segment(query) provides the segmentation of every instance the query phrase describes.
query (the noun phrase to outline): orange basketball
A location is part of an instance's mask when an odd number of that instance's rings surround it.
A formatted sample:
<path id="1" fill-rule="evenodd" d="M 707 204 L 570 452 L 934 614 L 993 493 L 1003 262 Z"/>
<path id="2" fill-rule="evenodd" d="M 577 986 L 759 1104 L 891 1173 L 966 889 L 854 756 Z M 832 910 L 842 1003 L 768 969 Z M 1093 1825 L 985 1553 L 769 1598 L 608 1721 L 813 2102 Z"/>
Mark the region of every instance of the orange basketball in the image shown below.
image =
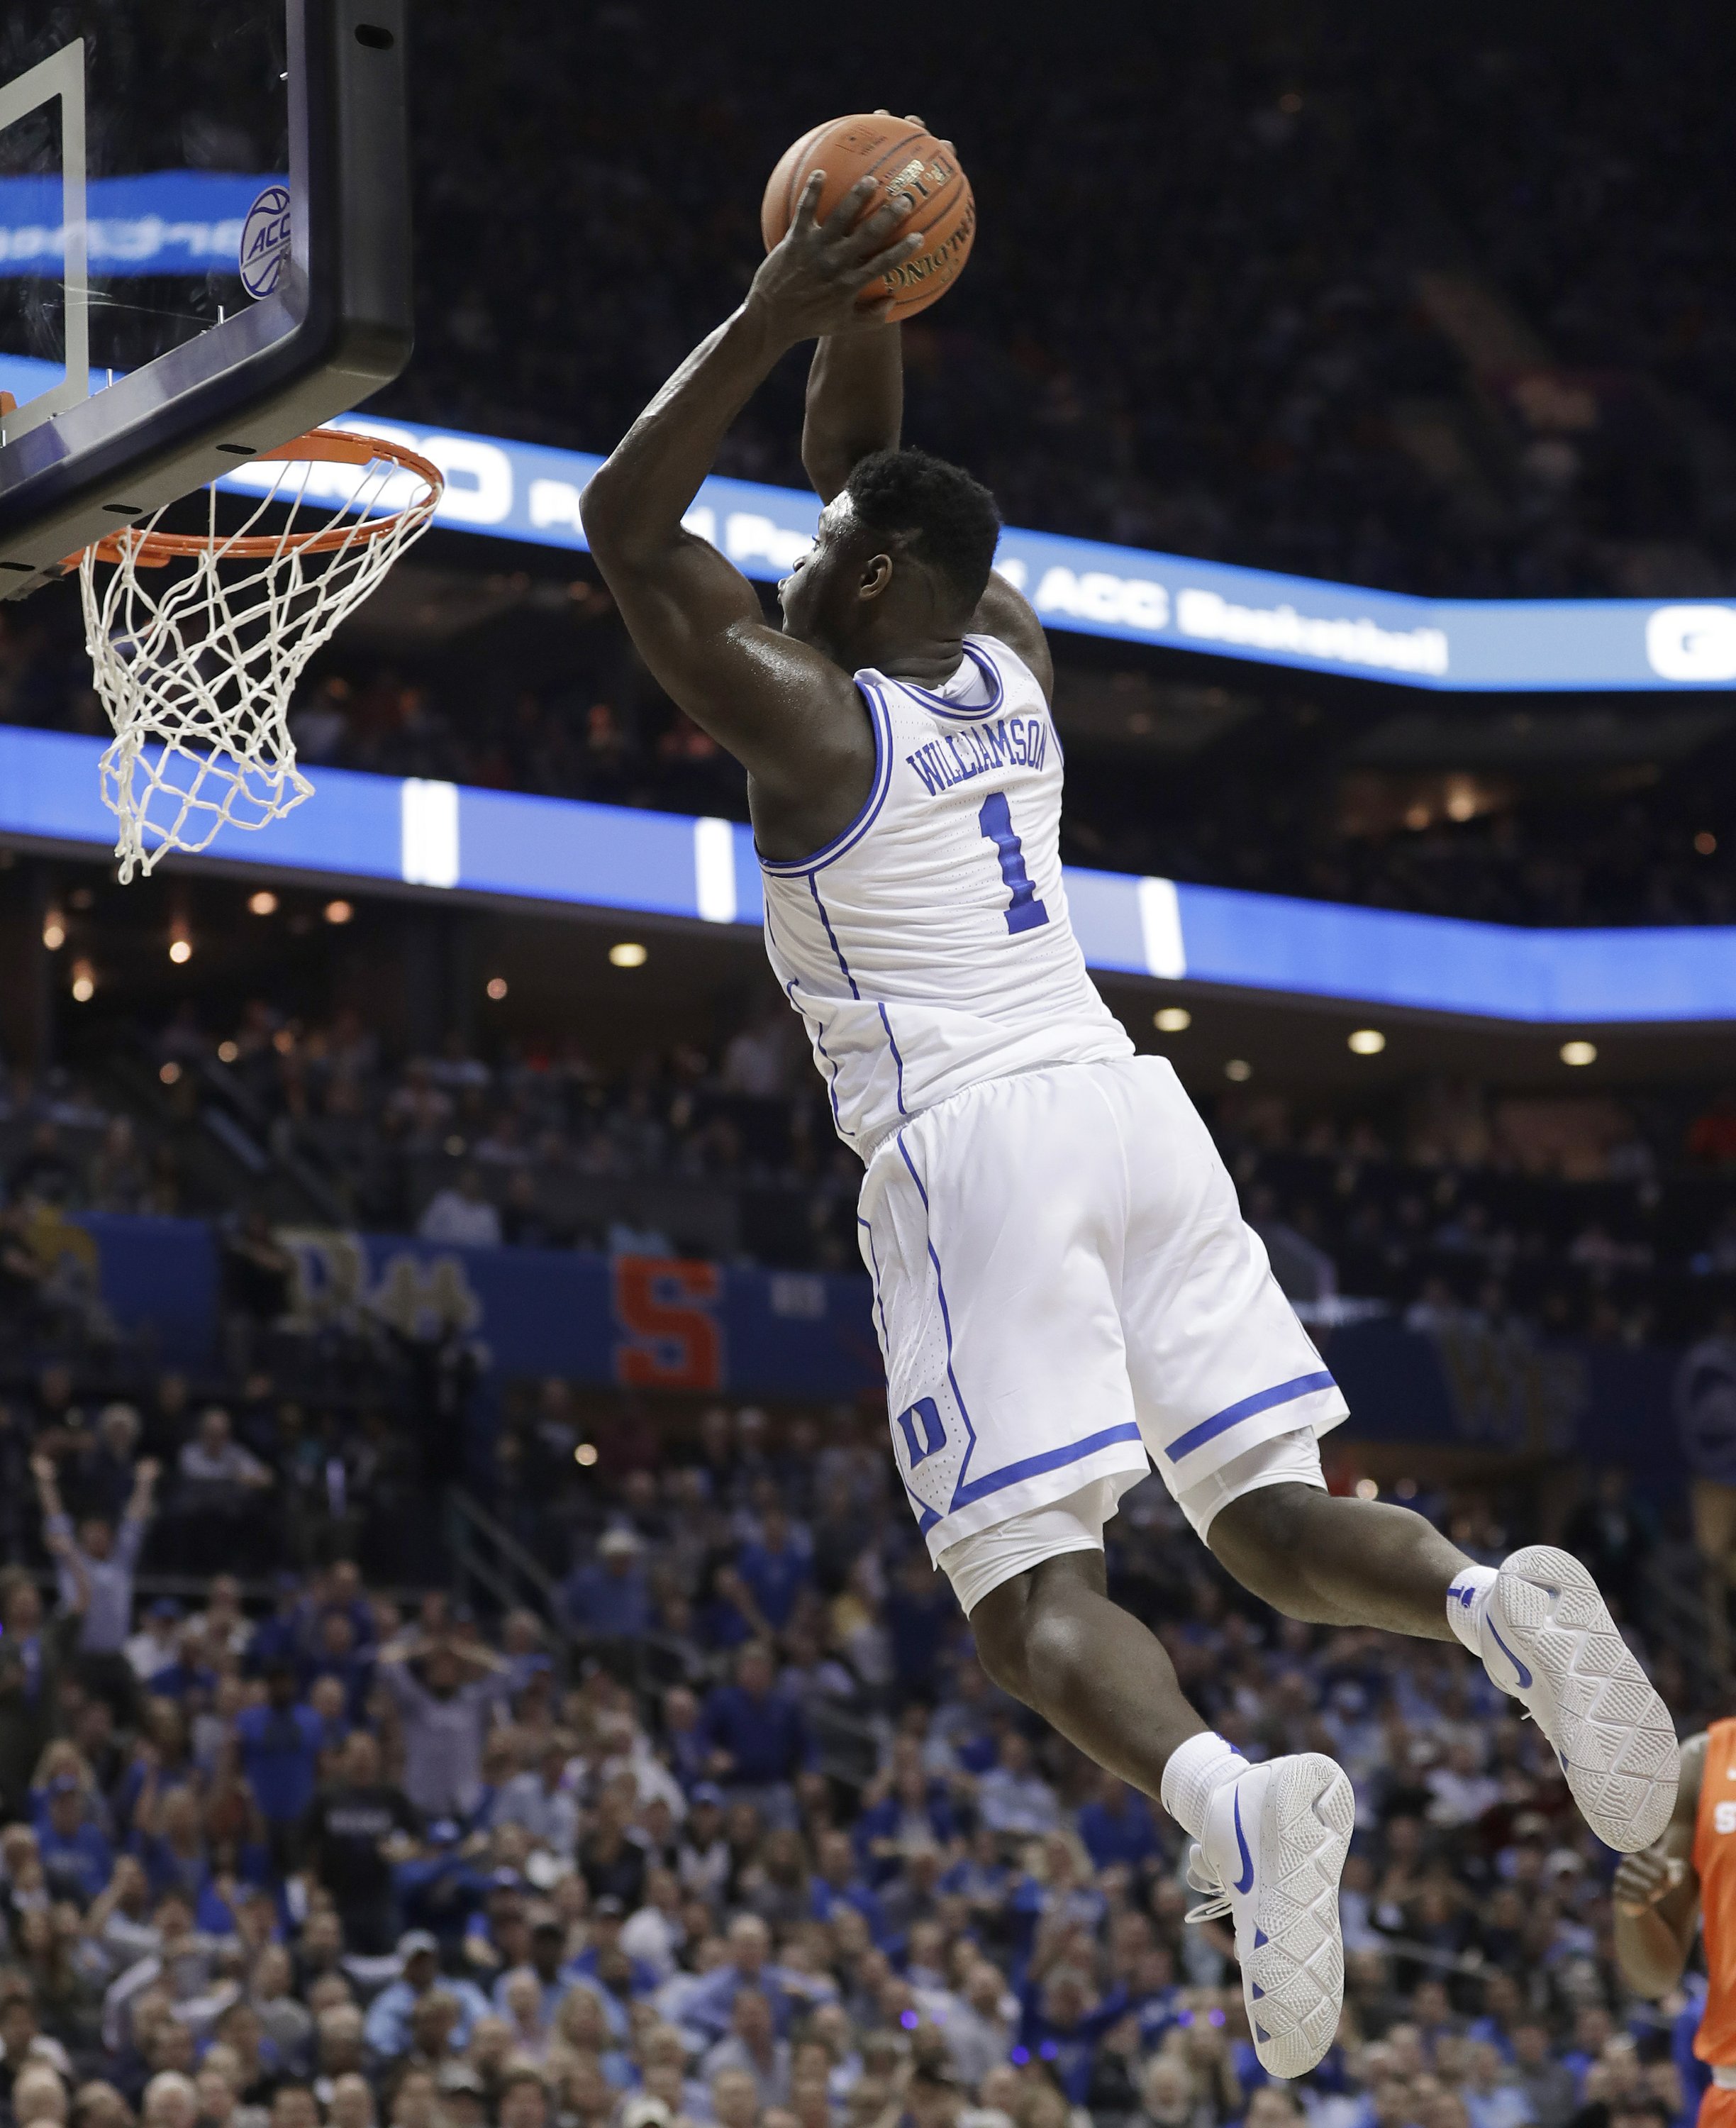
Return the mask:
<path id="1" fill-rule="evenodd" d="M 888 196 L 908 195 L 915 204 L 900 233 L 922 232 L 928 240 L 889 276 L 894 301 L 889 316 L 895 321 L 912 316 L 938 300 L 960 273 L 973 246 L 975 219 L 973 192 L 950 145 L 908 121 L 881 114 L 856 114 L 818 126 L 794 142 L 780 159 L 766 186 L 761 205 L 761 232 L 768 252 L 785 236 L 802 188 L 816 169 L 827 173 L 817 211 L 823 221 L 852 186 L 868 175 L 879 180 L 879 192 L 863 211 L 870 213 Z M 880 296 L 888 285 L 879 280 L 863 291 L 864 301 Z"/>

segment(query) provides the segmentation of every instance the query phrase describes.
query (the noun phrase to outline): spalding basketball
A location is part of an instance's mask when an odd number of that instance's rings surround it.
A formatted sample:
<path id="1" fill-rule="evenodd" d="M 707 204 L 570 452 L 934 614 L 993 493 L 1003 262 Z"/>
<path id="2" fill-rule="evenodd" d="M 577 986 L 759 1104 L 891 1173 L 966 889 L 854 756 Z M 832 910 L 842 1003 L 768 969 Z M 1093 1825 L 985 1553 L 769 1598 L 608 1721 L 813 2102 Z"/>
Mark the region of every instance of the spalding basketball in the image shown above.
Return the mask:
<path id="1" fill-rule="evenodd" d="M 794 142 L 777 164 L 766 189 L 761 207 L 761 233 L 768 252 L 785 236 L 803 188 L 816 169 L 827 173 L 816 211 L 823 221 L 855 183 L 870 175 L 879 181 L 880 192 L 863 211 L 872 211 L 887 197 L 908 196 L 913 206 L 899 234 L 923 233 L 927 240 L 889 276 L 894 302 L 889 316 L 895 321 L 914 316 L 937 301 L 954 282 L 970 255 L 975 234 L 975 206 L 971 188 L 951 146 L 911 121 L 880 114 L 857 114 L 818 126 Z M 885 292 L 888 282 L 880 280 L 863 291 L 865 302 Z"/>

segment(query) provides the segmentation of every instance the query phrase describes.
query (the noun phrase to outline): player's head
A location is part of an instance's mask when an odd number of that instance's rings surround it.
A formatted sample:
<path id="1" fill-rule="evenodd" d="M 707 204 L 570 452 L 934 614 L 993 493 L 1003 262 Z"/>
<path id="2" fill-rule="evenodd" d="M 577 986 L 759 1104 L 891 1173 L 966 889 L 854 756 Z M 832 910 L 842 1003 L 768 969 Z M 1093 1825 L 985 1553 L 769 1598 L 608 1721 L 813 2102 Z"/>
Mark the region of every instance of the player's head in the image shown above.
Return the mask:
<path id="1" fill-rule="evenodd" d="M 1001 525 L 998 511 L 990 492 L 963 469 L 918 449 L 875 452 L 857 463 L 845 488 L 823 511 L 814 547 L 779 587 L 785 630 L 851 667 L 875 662 L 889 652 L 964 632 L 987 584 Z"/>

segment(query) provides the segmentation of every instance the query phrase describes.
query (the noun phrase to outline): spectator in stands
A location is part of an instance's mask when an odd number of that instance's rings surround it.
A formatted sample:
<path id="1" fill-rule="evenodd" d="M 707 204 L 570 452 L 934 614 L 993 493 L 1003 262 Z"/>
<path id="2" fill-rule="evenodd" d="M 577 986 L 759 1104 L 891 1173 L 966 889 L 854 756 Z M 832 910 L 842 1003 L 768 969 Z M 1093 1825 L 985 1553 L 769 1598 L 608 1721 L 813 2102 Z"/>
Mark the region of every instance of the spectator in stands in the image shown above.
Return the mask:
<path id="1" fill-rule="evenodd" d="M 78 1774 L 69 1771 L 56 1774 L 48 1784 L 45 1809 L 37 1823 L 37 1850 L 49 1889 L 55 1897 L 72 1899 L 79 1907 L 87 1907 L 109 1883 L 113 1867 L 113 1851 L 92 1814 L 91 1800 Z"/>
<path id="2" fill-rule="evenodd" d="M 562 1596 L 571 1630 L 591 1639 L 612 1640 L 642 1637 L 652 1623 L 651 1590 L 643 1560 L 643 1545 L 632 1527 L 618 1524 L 605 1531 L 598 1541 L 595 1560 L 576 1568 L 563 1587 Z"/>
<path id="3" fill-rule="evenodd" d="M 125 1653 L 131 1617 L 134 1575 L 151 1517 L 159 1466 L 153 1459 L 142 1459 L 135 1468 L 132 1488 L 117 1530 L 100 1513 L 84 1517 L 74 1537 L 72 1521 L 62 1505 L 54 1460 L 41 1455 L 31 1463 L 43 1516 L 45 1544 L 56 1562 L 62 1608 L 80 1613 L 79 1646 L 84 1674 L 92 1688 L 130 1704 L 131 1680 Z"/>
<path id="4" fill-rule="evenodd" d="M 406 1858 L 420 1822 L 402 1788 L 382 1779 L 378 1742 L 368 1728 L 357 1727 L 344 1744 L 337 1778 L 320 1788 L 309 1808 L 304 1830 L 305 1865 L 330 1892 L 350 1949 L 367 1956 L 382 1956 L 398 1935 L 393 1866 Z"/>
<path id="5" fill-rule="evenodd" d="M 418 1634 L 381 1649 L 378 1674 L 397 1703 L 403 1732 L 406 1793 L 425 1817 L 467 1817 L 481 1793 L 483 1741 L 494 1712 L 505 1703 L 511 1667 L 476 1641 L 460 1644 L 450 1632 L 429 1636 Z"/>
<path id="6" fill-rule="evenodd" d="M 179 1484 L 176 1502 L 183 1538 L 202 1570 L 210 1571 L 225 1564 L 259 1523 L 255 1510 L 259 1497 L 274 1484 L 273 1474 L 251 1451 L 235 1439 L 228 1410 L 213 1405 L 201 1413 L 196 1435 L 181 1448 L 178 1459 Z"/>
<path id="7" fill-rule="evenodd" d="M 417 1232 L 425 1241 L 455 1246 L 493 1247 L 500 1245 L 501 1232 L 499 1212 L 485 1193 L 480 1172 L 472 1166 L 461 1169 L 455 1185 L 443 1186 L 430 1199 L 418 1224 Z"/>
<path id="8" fill-rule="evenodd" d="M 811 1579 L 812 1568 L 809 1549 L 798 1541 L 789 1517 L 780 1504 L 773 1503 L 763 1513 L 760 1536 L 741 1546 L 735 1569 L 751 1594 L 760 1617 L 773 1634 L 781 1635 L 787 1629 L 798 1601 Z"/>
<path id="9" fill-rule="evenodd" d="M 235 1720 L 235 1735 L 241 1767 L 266 1829 L 275 1866 L 284 1873 L 299 1866 L 301 1829 L 314 1798 L 324 1731 L 317 1714 L 300 1699 L 297 1673 L 289 1664 L 279 1662 L 265 1673 L 265 1703 L 246 1708 Z"/>
<path id="10" fill-rule="evenodd" d="M 705 1701 L 701 1724 L 709 1749 L 707 1771 L 731 1801 L 751 1803 L 772 1823 L 787 1822 L 794 1804 L 793 1784 L 809 1762 L 810 1750 L 805 1720 L 797 1701 L 776 1686 L 772 1659 L 767 1648 L 757 1643 L 743 1647 L 736 1657 L 734 1682 L 717 1686 Z"/>
<path id="11" fill-rule="evenodd" d="M 221 1298 L 226 1328 L 235 1342 L 234 1363 L 244 1372 L 252 1364 L 257 1336 L 278 1322 L 288 1310 L 295 1266 L 293 1256 L 276 1241 L 263 1209 L 253 1206 L 223 1235 L 221 1260 Z"/>

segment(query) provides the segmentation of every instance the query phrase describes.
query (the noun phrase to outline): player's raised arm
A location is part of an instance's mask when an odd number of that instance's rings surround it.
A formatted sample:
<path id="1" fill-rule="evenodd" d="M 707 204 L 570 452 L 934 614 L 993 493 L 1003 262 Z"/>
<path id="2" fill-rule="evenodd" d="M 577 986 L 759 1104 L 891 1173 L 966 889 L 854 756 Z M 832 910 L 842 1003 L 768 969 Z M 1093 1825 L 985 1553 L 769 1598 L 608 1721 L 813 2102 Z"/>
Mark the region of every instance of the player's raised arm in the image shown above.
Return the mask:
<path id="1" fill-rule="evenodd" d="M 847 335 L 821 337 L 816 348 L 807 383 L 800 457 L 809 479 L 823 502 L 829 502 L 842 490 L 856 463 L 875 451 L 897 449 L 902 435 L 903 377 L 901 327 L 893 321 Z"/>
<path id="2" fill-rule="evenodd" d="M 825 763 L 828 699 L 854 700 L 850 677 L 819 652 L 766 625 L 754 589 L 714 548 L 681 525 L 729 426 L 782 355 L 804 338 L 879 330 L 886 302 L 862 306 L 860 292 L 911 254 L 923 240 L 898 234 L 908 207 L 898 199 L 856 222 L 874 188 L 871 180 L 856 186 L 823 225 L 813 214 L 823 177 L 817 172 L 804 190 L 786 236 L 761 264 L 744 304 L 696 349 L 654 397 L 585 492 L 582 515 L 588 543 L 640 652 L 671 697 L 773 791 L 798 787 Z"/>
<path id="3" fill-rule="evenodd" d="M 804 467 L 821 501 L 829 502 L 842 490 L 856 465 L 872 453 L 899 446 L 903 408 L 901 327 L 889 324 L 843 336 L 822 338 L 816 349 L 807 384 L 801 449 Z M 1028 601 L 1001 576 L 993 574 L 971 622 L 972 631 L 1008 643 L 1032 672 L 1046 698 L 1053 699 L 1053 665 L 1045 633 Z"/>

